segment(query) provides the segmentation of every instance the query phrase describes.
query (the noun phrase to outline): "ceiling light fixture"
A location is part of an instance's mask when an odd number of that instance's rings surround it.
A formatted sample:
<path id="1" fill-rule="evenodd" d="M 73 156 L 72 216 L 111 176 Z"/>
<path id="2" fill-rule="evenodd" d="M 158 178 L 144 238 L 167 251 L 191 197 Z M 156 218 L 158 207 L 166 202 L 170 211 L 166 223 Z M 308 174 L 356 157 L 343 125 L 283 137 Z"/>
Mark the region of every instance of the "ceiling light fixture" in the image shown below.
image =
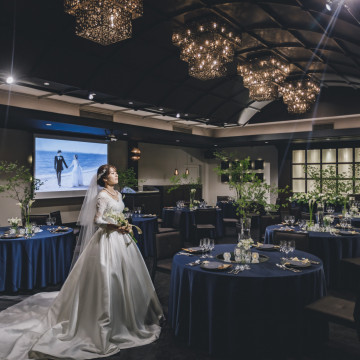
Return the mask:
<path id="1" fill-rule="evenodd" d="M 180 113 L 177 113 L 176 116 L 176 118 L 180 118 Z"/>
<path id="2" fill-rule="evenodd" d="M 225 64 L 233 62 L 235 53 L 235 50 L 239 48 L 241 41 L 240 35 L 237 35 L 234 29 L 220 20 L 214 16 L 201 19 L 193 20 L 179 29 L 175 30 L 172 37 L 172 43 L 180 48 L 180 59 L 189 63 L 189 75 L 201 80 L 207 80 L 225 76 L 227 71 Z"/>
<path id="3" fill-rule="evenodd" d="M 44 82 L 45 87 L 46 86 L 49 86 L 51 84 L 48 82 Z"/>
<path id="4" fill-rule="evenodd" d="M 317 95 L 320 93 L 320 88 L 319 84 L 314 81 L 311 78 L 307 77 L 300 80 L 296 80 L 288 81 L 281 86 L 280 91 L 283 97 L 283 102 L 287 105 L 288 113 L 300 114 L 304 113 L 310 110 L 312 104 L 315 103 Z"/>
<path id="5" fill-rule="evenodd" d="M 332 10 L 331 6 L 332 2 L 331 0 L 327 0 L 327 1 L 325 6 L 328 11 L 331 11 Z"/>
<path id="6" fill-rule="evenodd" d="M 174 175 L 179 175 L 179 172 L 177 168 L 175 168 L 174 173 Z"/>
<path id="7" fill-rule="evenodd" d="M 8 84 L 12 84 L 14 82 L 14 78 L 12 76 L 8 76 L 6 79 L 6 83 Z"/>
<path id="8" fill-rule="evenodd" d="M 186 168 L 185 173 L 185 175 L 189 175 L 189 170 L 190 169 Z"/>
<path id="9" fill-rule="evenodd" d="M 88 98 L 89 100 L 93 100 L 96 95 L 96 93 L 89 93 Z"/>
<path id="10" fill-rule="evenodd" d="M 278 96 L 278 84 L 281 84 L 289 74 L 290 68 L 289 64 L 282 60 L 278 56 L 272 55 L 265 55 L 256 57 L 244 63 L 238 65 L 238 74 L 243 77 L 244 86 L 249 89 L 249 98 L 255 101 L 264 101 L 275 100 Z"/>
<path id="11" fill-rule="evenodd" d="M 143 10 L 143 5 L 142 0 L 104 0 L 100 1 L 94 0 L 64 0 L 64 4 L 65 12 L 76 17 L 76 35 L 98 43 L 102 45 L 107 45 L 127 39 L 132 36 L 132 24 L 131 20 L 142 16 Z"/>

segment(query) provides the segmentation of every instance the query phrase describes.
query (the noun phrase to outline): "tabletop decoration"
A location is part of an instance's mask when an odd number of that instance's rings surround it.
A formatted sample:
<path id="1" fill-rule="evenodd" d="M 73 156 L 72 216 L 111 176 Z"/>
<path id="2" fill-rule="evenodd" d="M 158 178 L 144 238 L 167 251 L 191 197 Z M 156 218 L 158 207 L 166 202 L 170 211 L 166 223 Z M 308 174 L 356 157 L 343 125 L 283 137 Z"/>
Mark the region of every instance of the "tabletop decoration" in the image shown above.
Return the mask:
<path id="1" fill-rule="evenodd" d="M 18 227 L 21 223 L 21 219 L 17 217 L 13 218 L 9 218 L 8 221 L 9 225 L 10 223 L 11 229 L 11 233 L 17 233 L 18 229 Z"/>

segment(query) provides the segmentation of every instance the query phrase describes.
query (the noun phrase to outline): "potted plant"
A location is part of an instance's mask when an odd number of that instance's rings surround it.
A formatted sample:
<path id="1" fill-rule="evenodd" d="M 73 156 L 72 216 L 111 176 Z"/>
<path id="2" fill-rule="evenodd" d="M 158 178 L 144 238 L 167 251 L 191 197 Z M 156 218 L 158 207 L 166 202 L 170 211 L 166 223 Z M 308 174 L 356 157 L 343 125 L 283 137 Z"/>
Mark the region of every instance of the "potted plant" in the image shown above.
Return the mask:
<path id="1" fill-rule="evenodd" d="M 5 196 L 16 200 L 21 209 L 21 215 L 23 226 L 29 223 L 29 216 L 34 199 L 35 193 L 43 183 L 40 179 L 34 179 L 29 168 L 20 165 L 16 162 L 0 161 L 0 174 L 4 174 L 6 179 L 4 185 L 0 185 L 0 193 L 5 193 Z"/>

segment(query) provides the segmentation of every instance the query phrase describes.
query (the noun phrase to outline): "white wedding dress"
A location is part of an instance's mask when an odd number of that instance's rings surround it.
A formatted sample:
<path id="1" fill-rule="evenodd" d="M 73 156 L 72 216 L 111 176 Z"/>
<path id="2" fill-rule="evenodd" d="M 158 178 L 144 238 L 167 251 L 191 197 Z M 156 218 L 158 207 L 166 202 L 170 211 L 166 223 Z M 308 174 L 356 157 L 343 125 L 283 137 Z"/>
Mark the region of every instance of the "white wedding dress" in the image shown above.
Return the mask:
<path id="1" fill-rule="evenodd" d="M 74 159 L 71 164 L 70 167 L 73 167 L 72 174 L 72 187 L 84 186 L 83 185 L 83 180 L 82 169 L 77 159 Z"/>
<path id="2" fill-rule="evenodd" d="M 76 262 L 66 281 L 59 292 L 39 293 L 5 310 L 0 313 L 0 360 L 46 359 L 91 359 L 113 355 L 122 349 L 144 345 L 153 342 L 159 337 L 160 331 L 159 321 L 163 313 L 145 264 L 137 246 L 129 235 L 123 235 L 115 231 L 109 233 L 104 225 L 107 221 L 105 214 L 109 211 L 123 212 L 124 205 L 119 195 L 119 201 L 112 198 L 104 191 L 100 191 L 97 200 L 97 211 L 95 219 L 99 227 Z"/>

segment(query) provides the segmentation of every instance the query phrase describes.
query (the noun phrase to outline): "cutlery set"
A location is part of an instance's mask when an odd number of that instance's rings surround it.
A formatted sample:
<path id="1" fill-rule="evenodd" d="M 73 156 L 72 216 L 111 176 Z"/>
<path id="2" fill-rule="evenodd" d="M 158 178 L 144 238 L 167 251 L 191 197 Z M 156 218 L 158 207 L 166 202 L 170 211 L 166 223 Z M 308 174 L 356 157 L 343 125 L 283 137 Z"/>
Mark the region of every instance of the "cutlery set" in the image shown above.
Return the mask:
<path id="1" fill-rule="evenodd" d="M 277 263 L 276 266 L 283 270 L 287 270 L 298 273 L 301 272 L 303 271 L 301 270 L 296 269 L 289 267 L 285 267 L 287 266 L 283 265 Z"/>

